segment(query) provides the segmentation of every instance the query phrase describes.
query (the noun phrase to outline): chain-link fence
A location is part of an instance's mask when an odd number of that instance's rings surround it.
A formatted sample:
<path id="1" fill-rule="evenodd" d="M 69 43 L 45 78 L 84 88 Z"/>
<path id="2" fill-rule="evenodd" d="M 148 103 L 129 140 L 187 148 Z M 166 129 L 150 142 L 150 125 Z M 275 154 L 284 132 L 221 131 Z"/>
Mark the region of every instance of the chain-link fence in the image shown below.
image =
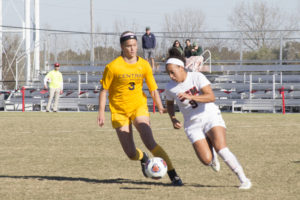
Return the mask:
<path id="1" fill-rule="evenodd" d="M 157 42 L 156 51 L 156 62 L 163 62 L 167 56 L 167 51 L 173 44 L 175 40 L 178 40 L 184 49 L 186 39 L 190 39 L 192 43 L 197 43 L 204 50 L 209 49 L 212 55 L 212 63 L 215 65 L 232 65 L 267 64 L 271 65 L 278 64 L 300 64 L 300 30 L 271 30 L 269 31 L 254 31 L 250 32 L 232 31 L 183 32 L 154 32 Z M 49 70 L 49 66 L 55 62 L 59 62 L 64 66 L 85 66 L 90 65 L 91 41 L 90 43 L 91 34 L 82 32 L 65 32 L 45 30 L 41 30 L 41 39 L 39 44 L 40 50 L 40 71 Z M 3 32 L 2 67 L 3 80 L 5 88 L 10 89 L 14 88 L 16 80 L 20 82 L 24 81 L 25 65 L 25 50 L 24 39 L 22 30 L 19 32 L 15 30 L 14 32 Z M 94 59 L 95 66 L 103 66 L 120 54 L 120 48 L 119 37 L 121 33 L 115 33 L 104 32 L 93 34 L 94 40 Z M 34 45 L 32 42 L 31 53 L 31 79 L 36 78 L 37 74 L 34 68 Z M 138 55 L 142 56 L 142 39 L 143 32 L 138 32 Z"/>

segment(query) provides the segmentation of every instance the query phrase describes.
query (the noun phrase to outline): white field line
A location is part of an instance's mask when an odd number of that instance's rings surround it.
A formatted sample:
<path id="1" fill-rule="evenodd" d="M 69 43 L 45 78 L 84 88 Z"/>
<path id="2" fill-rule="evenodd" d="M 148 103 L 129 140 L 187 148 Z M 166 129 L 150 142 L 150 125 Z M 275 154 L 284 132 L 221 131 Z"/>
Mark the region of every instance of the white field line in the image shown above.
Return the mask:
<path id="1" fill-rule="evenodd" d="M 87 130 L 83 129 L 79 130 L 78 129 L 74 130 L 58 130 L 60 131 L 54 130 L 39 130 L 36 132 L 43 132 L 48 131 L 58 133 L 66 133 L 83 132 L 89 132 L 92 130 Z M 99 128 L 98 130 L 94 130 L 92 131 L 99 132 L 115 132 L 115 129 L 101 129 Z M 166 130 L 173 130 L 173 128 L 160 128 L 156 129 L 152 129 L 153 131 Z M 15 132 L 13 133 L 22 134 L 29 134 L 33 132 L 25 131 L 21 131 L 19 132 Z M 135 131 L 136 131 L 136 129 L 132 129 Z M 37 131 L 32 131 L 35 132 Z"/>
<path id="2" fill-rule="evenodd" d="M 278 125 L 276 126 L 272 125 L 254 126 L 239 126 L 235 128 L 256 128 L 273 127 L 278 127 L 276 128 L 283 127 L 300 127 L 300 124 L 291 124 L 289 125 Z M 91 130 L 87 130 L 83 129 L 79 130 L 78 129 L 76 130 L 59 130 L 61 131 L 53 130 L 49 130 L 47 131 L 58 133 L 72 133 L 77 132 L 75 133 L 82 132 L 91 132 Z M 99 128 L 98 130 L 94 130 L 92 131 L 99 132 L 115 132 L 115 130 L 113 129 L 101 129 Z M 175 130 L 172 128 L 152 128 L 152 131 L 169 130 Z M 24 131 L 25 132 L 15 132 L 13 133 L 22 134 L 29 134 L 33 132 Z M 40 130 L 37 132 L 44 132 L 48 130 L 46 130 Z M 133 130 L 136 131 L 136 129 Z M 36 131 L 32 131 L 34 132 Z"/>

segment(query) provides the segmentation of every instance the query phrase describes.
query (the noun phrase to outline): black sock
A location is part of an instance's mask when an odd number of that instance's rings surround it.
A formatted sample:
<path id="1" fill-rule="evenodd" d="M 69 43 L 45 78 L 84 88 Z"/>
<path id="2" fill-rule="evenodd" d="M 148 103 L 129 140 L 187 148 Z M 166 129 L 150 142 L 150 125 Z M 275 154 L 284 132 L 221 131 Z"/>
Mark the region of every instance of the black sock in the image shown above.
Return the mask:
<path id="1" fill-rule="evenodd" d="M 178 176 L 175 170 L 176 169 L 173 169 L 167 172 L 169 177 L 171 181 L 173 180 L 175 176 Z"/>
<path id="2" fill-rule="evenodd" d="M 145 152 L 143 152 L 143 158 L 141 160 L 142 163 L 146 163 L 148 160 L 149 159 Z"/>

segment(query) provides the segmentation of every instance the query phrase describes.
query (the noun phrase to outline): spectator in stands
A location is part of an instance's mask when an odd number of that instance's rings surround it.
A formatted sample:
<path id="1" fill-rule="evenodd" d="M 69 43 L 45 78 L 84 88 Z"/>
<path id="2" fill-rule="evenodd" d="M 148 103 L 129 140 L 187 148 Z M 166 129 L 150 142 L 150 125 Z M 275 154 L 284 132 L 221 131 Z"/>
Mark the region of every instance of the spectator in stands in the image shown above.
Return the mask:
<path id="1" fill-rule="evenodd" d="M 54 96 L 55 98 L 53 108 L 53 112 L 57 112 L 58 108 L 58 105 L 60 94 L 64 93 L 63 92 L 63 77 L 61 72 L 59 72 L 60 65 L 59 63 L 55 63 L 54 66 L 54 70 L 51 71 L 45 76 L 44 81 L 44 88 L 47 89 L 48 89 L 47 83 L 49 83 L 49 88 L 50 88 L 49 92 L 49 96 L 48 103 L 46 108 L 46 112 L 48 112 L 50 111 L 50 107 Z"/>
<path id="2" fill-rule="evenodd" d="M 188 71 L 198 72 L 209 71 L 208 66 L 203 66 L 204 57 L 202 55 L 203 52 L 202 47 L 197 45 L 198 44 L 194 42 L 192 46 L 191 52 L 191 56 L 187 58 L 186 57 L 186 62 L 185 69 Z"/>
<path id="3" fill-rule="evenodd" d="M 185 61 L 184 57 L 179 54 L 175 48 L 169 50 L 169 57 L 166 63 L 166 69 L 169 75 L 172 80 L 166 85 L 166 96 L 167 110 L 174 128 L 178 129 L 182 127 L 181 123 L 176 119 L 175 114 L 174 101 L 175 101 L 183 115 L 184 119 L 184 129 L 186 134 L 193 146 L 196 154 L 201 162 L 212 167 L 216 171 L 220 171 L 220 166 L 215 149 L 219 155 L 229 167 L 238 177 L 240 181 L 239 189 L 250 189 L 252 185 L 250 180 L 246 177 L 242 167 L 233 153 L 229 149 L 226 144 L 226 126 L 219 109 L 213 102 L 215 101 L 215 97 L 209 81 L 201 72 L 186 72 L 184 69 Z"/>
<path id="4" fill-rule="evenodd" d="M 168 166 L 168 174 L 174 186 L 181 186 L 182 182 L 180 178 L 177 174 L 167 154 L 160 145 L 157 144 L 153 137 L 152 131 L 150 126 L 150 122 L 146 95 L 142 92 L 144 78 L 154 102 L 155 102 L 160 113 L 165 112 L 157 88 L 158 88 L 152 73 L 151 67 L 147 61 L 142 58 L 137 56 L 137 52 L 138 48 L 136 35 L 133 32 L 127 31 L 120 36 L 120 41 L 122 52 L 121 56 L 118 57 L 107 65 L 105 68 L 101 82 L 102 86 L 99 97 L 99 109 L 97 121 L 100 127 L 104 126 L 105 116 L 106 95 L 109 93 L 109 105 L 111 113 L 112 126 L 116 131 L 120 142 L 126 155 L 132 160 L 140 160 L 141 162 L 143 175 L 147 177 L 145 173 L 145 165 L 148 160 L 148 156 L 134 145 L 132 124 L 135 126 L 141 137 L 143 142 L 148 149 L 154 156 L 163 158 L 166 162 Z"/>
<path id="5" fill-rule="evenodd" d="M 174 47 L 182 54 L 180 55 L 184 55 L 184 53 L 183 48 L 178 40 L 175 40 L 173 44 L 173 48 Z"/>
<path id="6" fill-rule="evenodd" d="M 194 42 L 192 46 L 192 48 L 191 52 L 192 56 L 200 56 L 203 52 L 202 47 L 200 46 L 198 46 L 198 44 Z"/>
<path id="7" fill-rule="evenodd" d="M 186 58 L 188 58 L 192 56 L 192 51 L 193 47 L 192 47 L 190 39 L 187 39 L 185 42 L 186 46 L 184 50 L 184 54 Z"/>
<path id="8" fill-rule="evenodd" d="M 146 27 L 146 32 L 142 37 L 142 45 L 144 57 L 150 64 L 150 59 L 151 61 L 151 65 L 154 72 L 156 70 L 154 60 L 154 56 L 156 44 L 156 39 L 154 34 L 152 33 L 151 32 L 150 27 Z"/>

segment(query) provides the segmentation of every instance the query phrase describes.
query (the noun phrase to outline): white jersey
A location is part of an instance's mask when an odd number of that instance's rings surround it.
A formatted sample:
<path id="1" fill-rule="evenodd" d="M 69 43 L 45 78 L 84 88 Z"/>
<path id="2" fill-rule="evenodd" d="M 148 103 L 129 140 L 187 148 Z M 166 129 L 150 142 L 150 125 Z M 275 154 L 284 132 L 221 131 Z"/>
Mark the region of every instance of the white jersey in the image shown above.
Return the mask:
<path id="1" fill-rule="evenodd" d="M 170 101 L 175 101 L 178 106 L 184 117 L 185 123 L 191 120 L 195 120 L 203 117 L 204 115 L 214 113 L 220 112 L 219 108 L 212 102 L 210 103 L 201 103 L 191 100 L 184 100 L 183 102 L 178 99 L 177 96 L 180 93 L 186 93 L 192 95 L 201 95 L 201 88 L 202 88 L 212 83 L 200 72 L 187 72 L 187 76 L 184 82 L 178 83 L 172 80 L 166 85 L 166 99 Z"/>

